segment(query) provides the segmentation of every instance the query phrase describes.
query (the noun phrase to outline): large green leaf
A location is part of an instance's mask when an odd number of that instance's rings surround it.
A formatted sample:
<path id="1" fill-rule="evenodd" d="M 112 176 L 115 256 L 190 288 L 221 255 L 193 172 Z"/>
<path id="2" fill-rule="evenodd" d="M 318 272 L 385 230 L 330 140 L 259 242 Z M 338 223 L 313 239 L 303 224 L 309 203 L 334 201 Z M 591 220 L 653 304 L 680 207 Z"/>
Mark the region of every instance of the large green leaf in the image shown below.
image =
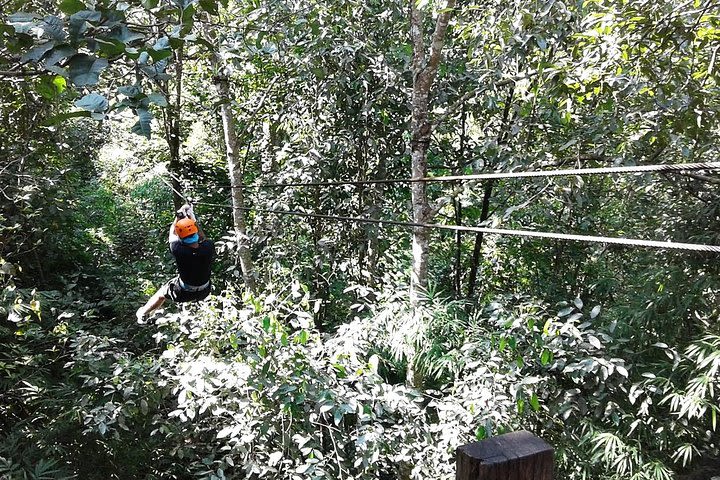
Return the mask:
<path id="1" fill-rule="evenodd" d="M 87 111 L 77 111 L 55 115 L 45 120 L 42 124 L 44 126 L 53 126 L 58 125 L 67 120 L 71 118 L 87 117 L 91 117 L 91 112 Z"/>
<path id="2" fill-rule="evenodd" d="M 59 8 L 64 14 L 71 15 L 76 13 L 87 8 L 87 7 L 82 1 L 78 0 L 64 0 L 60 2 L 58 9 Z"/>
<path id="3" fill-rule="evenodd" d="M 163 36 L 157 40 L 151 49 L 147 50 L 147 52 L 152 58 L 155 63 L 166 58 L 170 57 L 172 54 L 171 44 L 170 40 L 167 36 Z"/>
<path id="4" fill-rule="evenodd" d="M 155 104 L 161 107 L 166 107 L 168 104 L 167 100 L 165 96 L 158 92 L 154 92 L 149 94 L 148 95 L 147 97 L 150 102 Z"/>
<path id="5" fill-rule="evenodd" d="M 60 45 L 53 48 L 49 55 L 45 58 L 44 62 L 45 68 L 55 65 L 65 59 L 77 53 L 77 50 L 73 48 L 66 44 L 67 45 Z"/>
<path id="6" fill-rule="evenodd" d="M 67 34 L 65 30 L 65 22 L 57 16 L 49 15 L 44 18 L 42 22 L 38 26 L 38 30 L 42 32 L 43 35 L 57 41 L 63 41 L 67 38 Z"/>
<path id="7" fill-rule="evenodd" d="M 149 139 L 151 138 L 151 129 L 152 115 L 150 111 L 145 109 L 137 109 L 138 120 L 134 126 L 130 129 L 134 133 L 143 136 Z"/>
<path id="8" fill-rule="evenodd" d="M 88 22 L 99 22 L 102 17 L 100 12 L 91 10 L 83 10 L 77 12 L 70 16 L 69 23 L 69 28 L 70 34 L 74 39 L 79 40 L 81 35 L 87 31 L 88 27 Z"/>
<path id="9" fill-rule="evenodd" d="M 35 87 L 36 91 L 41 94 L 42 97 L 48 100 L 52 100 L 58 96 L 62 91 L 56 80 L 57 77 L 49 76 L 42 76 L 40 80 Z"/>
<path id="10" fill-rule="evenodd" d="M 194 24 L 195 14 L 196 9 L 195 9 L 194 5 L 190 5 L 183 10 L 182 19 L 182 23 L 181 36 L 188 35 L 192 30 Z"/>
<path id="11" fill-rule="evenodd" d="M 218 15 L 218 7 L 217 0 L 199 0 L 199 4 L 203 10 L 212 15 Z"/>
<path id="12" fill-rule="evenodd" d="M 167 60 L 162 60 L 151 65 L 147 65 L 140 68 L 148 77 L 152 79 L 163 80 L 168 80 L 171 76 L 165 73 L 165 69 L 167 65 Z"/>
<path id="13" fill-rule="evenodd" d="M 95 93 L 90 93 L 75 102 L 75 106 L 91 112 L 97 113 L 104 112 L 108 109 L 109 103 L 107 99 L 103 96 Z"/>
<path id="14" fill-rule="evenodd" d="M 108 37 L 123 43 L 127 45 L 145 38 L 145 35 L 141 33 L 132 31 L 125 25 L 121 25 L 115 28 Z"/>
<path id="15" fill-rule="evenodd" d="M 101 12 L 93 10 L 83 10 L 75 13 L 70 16 L 70 21 L 73 22 L 85 21 L 90 22 L 96 22 L 100 21 L 102 17 Z"/>
<path id="16" fill-rule="evenodd" d="M 168 49 L 164 50 L 158 50 L 150 49 L 152 50 L 148 50 L 149 55 L 150 55 L 154 62 L 157 62 L 165 59 L 170 57 L 172 54 L 172 50 Z"/>
<path id="17" fill-rule="evenodd" d="M 111 56 L 117 55 L 125 52 L 126 46 L 124 43 L 118 40 L 114 39 L 96 38 L 97 44 L 99 45 L 99 49 L 104 55 Z"/>
<path id="18" fill-rule="evenodd" d="M 98 83 L 100 74 L 108 65 L 107 59 L 98 58 L 94 56 L 85 54 L 77 54 L 70 59 L 68 73 L 72 82 L 77 86 L 94 85 Z"/>
<path id="19" fill-rule="evenodd" d="M 138 97 L 142 93 L 139 87 L 135 85 L 128 86 L 122 86 L 117 89 L 118 93 L 126 96 L 132 98 Z"/>
<path id="20" fill-rule="evenodd" d="M 8 16 L 8 24 L 12 26 L 17 34 L 30 34 L 32 29 L 36 28 L 37 21 L 40 17 L 38 15 L 31 13 L 18 12 Z"/>
<path id="21" fill-rule="evenodd" d="M 29 62 L 33 62 L 37 63 L 55 46 L 55 42 L 51 41 L 46 42 L 36 46 L 26 53 L 21 57 L 21 62 L 25 63 Z"/>

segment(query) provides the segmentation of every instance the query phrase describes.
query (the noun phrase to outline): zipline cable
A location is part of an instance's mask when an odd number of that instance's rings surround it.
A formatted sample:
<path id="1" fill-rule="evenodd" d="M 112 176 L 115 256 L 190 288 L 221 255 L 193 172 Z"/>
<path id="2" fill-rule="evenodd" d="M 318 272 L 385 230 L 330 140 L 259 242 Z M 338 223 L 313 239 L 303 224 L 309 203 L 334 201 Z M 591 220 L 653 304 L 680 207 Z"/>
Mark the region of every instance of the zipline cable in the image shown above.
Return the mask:
<path id="1" fill-rule="evenodd" d="M 453 231 L 518 236 L 576 241 L 631 246 L 690 251 L 720 253 L 720 246 L 677 242 L 634 239 L 615 237 L 593 236 L 521 230 L 502 229 L 483 227 L 460 226 L 437 224 L 432 224 L 373 219 L 358 217 L 337 216 L 304 212 L 292 210 L 261 209 L 248 207 L 233 207 L 232 205 L 198 202 L 199 205 L 233 208 L 241 210 L 284 215 L 290 215 L 331 220 L 388 225 L 393 225 L 411 228 L 427 228 Z"/>
<path id="2" fill-rule="evenodd" d="M 669 164 L 612 167 L 535 171 L 507 172 L 464 175 L 426 177 L 418 178 L 392 179 L 362 180 L 315 182 L 297 182 L 277 183 L 247 184 L 234 186 L 230 185 L 217 186 L 223 188 L 258 188 L 307 187 L 385 184 L 433 182 L 446 182 L 524 178 L 596 175 L 602 175 L 626 173 L 646 173 L 650 172 L 663 173 L 680 173 L 684 171 L 705 170 L 720 170 L 720 162 Z"/>

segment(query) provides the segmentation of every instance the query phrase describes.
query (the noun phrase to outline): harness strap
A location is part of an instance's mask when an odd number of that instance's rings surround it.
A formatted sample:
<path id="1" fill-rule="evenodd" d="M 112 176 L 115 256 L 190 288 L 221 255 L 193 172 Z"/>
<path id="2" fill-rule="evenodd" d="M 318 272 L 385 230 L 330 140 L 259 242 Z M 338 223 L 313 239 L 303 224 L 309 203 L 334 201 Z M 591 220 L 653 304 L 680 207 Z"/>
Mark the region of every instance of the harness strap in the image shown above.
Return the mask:
<path id="1" fill-rule="evenodd" d="M 183 282 L 181 278 L 178 277 L 179 284 L 182 289 L 189 292 L 196 292 L 201 291 L 207 289 L 210 285 L 210 281 L 209 281 L 202 285 L 198 286 L 188 285 Z"/>

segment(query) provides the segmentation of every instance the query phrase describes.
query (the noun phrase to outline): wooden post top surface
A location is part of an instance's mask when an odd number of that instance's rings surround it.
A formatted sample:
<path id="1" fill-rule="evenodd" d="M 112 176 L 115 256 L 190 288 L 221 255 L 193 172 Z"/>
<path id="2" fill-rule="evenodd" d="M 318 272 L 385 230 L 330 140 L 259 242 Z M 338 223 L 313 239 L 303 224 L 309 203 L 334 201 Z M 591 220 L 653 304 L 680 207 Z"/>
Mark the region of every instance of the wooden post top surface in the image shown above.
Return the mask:
<path id="1" fill-rule="evenodd" d="M 457 449 L 457 480 L 552 480 L 553 464 L 553 448 L 545 441 L 526 431 L 519 431 L 490 438 L 462 446 Z"/>

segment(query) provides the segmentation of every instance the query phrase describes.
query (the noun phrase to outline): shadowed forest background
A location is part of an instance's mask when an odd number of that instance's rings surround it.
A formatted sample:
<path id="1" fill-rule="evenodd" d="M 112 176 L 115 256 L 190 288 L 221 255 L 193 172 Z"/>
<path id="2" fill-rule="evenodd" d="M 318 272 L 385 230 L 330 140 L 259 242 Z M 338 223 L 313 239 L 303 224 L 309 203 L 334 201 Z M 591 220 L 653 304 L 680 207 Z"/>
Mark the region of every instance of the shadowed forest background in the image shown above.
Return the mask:
<path id="1" fill-rule="evenodd" d="M 554 0 L 425 1 L 163 0 L 0 1 L 0 479 L 186 479 L 454 479 L 456 446 L 525 428 L 555 447 L 557 479 L 708 480 L 718 474 L 720 393 L 720 258 L 718 254 L 455 232 L 275 214 L 280 210 L 410 222 L 492 227 L 720 245 L 720 177 L 711 170 L 681 173 L 575 176 L 445 183 L 392 183 L 275 187 L 261 184 L 398 179 L 481 173 L 718 161 L 720 125 L 720 2 L 689 0 L 558 1 Z M 134 311 L 177 272 L 167 246 L 167 228 L 183 199 L 172 188 L 193 200 L 201 225 L 217 247 L 212 296 L 197 305 L 168 305 L 145 325 L 136 324 Z"/>

